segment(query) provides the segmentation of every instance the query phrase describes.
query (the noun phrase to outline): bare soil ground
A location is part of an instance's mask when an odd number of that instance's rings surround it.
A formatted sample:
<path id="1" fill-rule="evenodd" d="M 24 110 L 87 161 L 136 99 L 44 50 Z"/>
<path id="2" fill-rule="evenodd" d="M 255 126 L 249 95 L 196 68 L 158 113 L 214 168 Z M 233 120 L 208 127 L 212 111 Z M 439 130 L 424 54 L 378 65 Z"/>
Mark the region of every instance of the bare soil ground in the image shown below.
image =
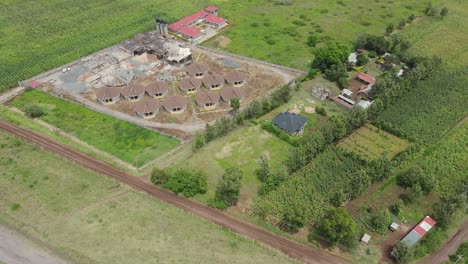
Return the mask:
<path id="1" fill-rule="evenodd" d="M 261 242 L 269 246 L 282 251 L 294 259 L 307 263 L 349 263 L 346 259 L 329 253 L 310 248 L 270 232 L 264 229 L 213 208 L 208 207 L 202 204 L 186 198 L 179 196 L 150 184 L 117 169 L 111 165 L 47 138 L 27 130 L 18 127 L 0 120 L 0 128 L 19 137 L 39 145 L 91 170 L 101 174 L 109 176 L 138 190 L 143 191 L 162 201 L 173 205 L 183 210 L 207 220 L 241 235 Z"/>

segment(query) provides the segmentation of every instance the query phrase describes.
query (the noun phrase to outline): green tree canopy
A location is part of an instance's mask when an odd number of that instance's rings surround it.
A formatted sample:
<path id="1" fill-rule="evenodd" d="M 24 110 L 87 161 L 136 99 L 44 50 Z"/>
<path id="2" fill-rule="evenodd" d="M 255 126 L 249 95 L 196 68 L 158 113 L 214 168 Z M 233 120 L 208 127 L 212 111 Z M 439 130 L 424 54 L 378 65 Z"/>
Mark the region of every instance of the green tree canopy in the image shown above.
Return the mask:
<path id="1" fill-rule="evenodd" d="M 349 246 L 352 245 L 355 238 L 356 230 L 356 225 L 349 213 L 345 208 L 340 207 L 338 208 L 334 208 L 330 210 L 325 218 L 318 224 L 317 229 L 320 235 L 321 235 L 328 240 L 333 244 L 338 243 Z"/>
<path id="2" fill-rule="evenodd" d="M 168 189 L 172 191 L 177 194 L 181 193 L 187 197 L 192 197 L 198 194 L 206 193 L 207 189 L 207 180 L 206 176 L 200 172 L 184 170 L 185 169 L 180 169 L 175 172 L 163 185 L 163 187 Z"/>
<path id="3" fill-rule="evenodd" d="M 223 202 L 228 206 L 235 205 L 238 201 L 241 186 L 242 172 L 239 168 L 232 167 L 227 169 L 226 170 L 221 179 L 218 183 L 215 194 L 215 199 Z"/>
<path id="4" fill-rule="evenodd" d="M 317 68 L 323 71 L 331 67 L 332 65 L 346 62 L 347 59 L 350 53 L 350 49 L 345 45 L 340 43 L 334 42 L 335 43 L 330 43 L 316 50 L 315 54 L 315 58 L 313 62 L 313 68 Z"/>

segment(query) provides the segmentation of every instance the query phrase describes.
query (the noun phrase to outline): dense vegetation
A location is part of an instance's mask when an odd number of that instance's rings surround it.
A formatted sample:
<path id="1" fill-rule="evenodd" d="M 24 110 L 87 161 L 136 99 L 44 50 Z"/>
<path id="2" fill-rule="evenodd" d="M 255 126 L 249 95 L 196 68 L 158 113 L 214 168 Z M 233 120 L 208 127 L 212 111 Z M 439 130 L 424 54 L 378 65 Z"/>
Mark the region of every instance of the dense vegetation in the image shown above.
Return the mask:
<path id="1" fill-rule="evenodd" d="M 462 119 L 468 112 L 466 101 L 468 97 L 468 91 L 465 86 L 468 82 L 468 70 L 463 70 L 451 72 L 443 70 L 435 70 L 433 74 L 426 79 L 418 82 L 407 82 L 397 81 L 387 85 L 390 88 L 385 92 L 396 94 L 398 87 L 408 91 L 401 96 L 394 99 L 389 96 L 383 99 L 387 104 L 392 104 L 388 108 L 379 113 L 374 122 L 376 125 L 398 136 L 401 136 L 423 144 L 428 144 L 435 141 L 447 132 L 454 124 Z M 377 89 L 387 79 L 381 79 L 377 85 Z M 383 106 L 376 102 L 378 108 Z"/>
<path id="2" fill-rule="evenodd" d="M 180 143 L 177 140 L 140 127 L 88 109 L 82 106 L 59 99 L 39 91 L 29 90 L 10 103 L 12 105 L 31 114 L 31 102 L 38 106 L 44 112 L 38 118 L 65 131 L 75 136 L 83 141 L 134 165 L 141 166 L 147 161 L 153 159 L 175 147 Z M 36 110 L 33 114 L 37 114 Z"/>
<path id="3" fill-rule="evenodd" d="M 198 194 L 203 194 L 207 192 L 207 177 L 202 173 L 198 171 L 190 171 L 182 169 L 177 170 L 172 173 L 155 168 L 152 172 L 150 180 L 153 184 L 160 185 L 165 188 L 170 190 L 177 194 L 181 193 L 186 197 L 192 197 Z"/>

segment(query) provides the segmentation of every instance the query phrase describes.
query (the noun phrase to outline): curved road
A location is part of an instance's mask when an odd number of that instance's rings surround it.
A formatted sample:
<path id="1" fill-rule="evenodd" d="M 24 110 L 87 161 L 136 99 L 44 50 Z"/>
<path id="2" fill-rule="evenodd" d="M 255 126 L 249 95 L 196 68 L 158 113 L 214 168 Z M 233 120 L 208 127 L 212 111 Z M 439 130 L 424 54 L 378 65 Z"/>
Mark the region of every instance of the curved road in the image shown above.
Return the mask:
<path id="1" fill-rule="evenodd" d="M 62 156 L 82 166 L 90 169 L 98 173 L 109 176 L 138 190 L 143 191 L 162 201 L 173 205 L 185 211 L 214 223 L 230 230 L 242 236 L 250 238 L 270 246 L 283 252 L 292 258 L 305 263 L 330 264 L 348 263 L 348 261 L 339 256 L 305 246 L 268 231 L 262 228 L 213 208 L 208 207 L 202 204 L 186 198 L 174 194 L 151 184 L 145 182 L 131 175 L 121 171 L 109 164 L 94 158 L 60 143 L 25 129 L 13 125 L 0 119 L 0 129 L 4 130 L 19 137 L 41 146 Z"/>

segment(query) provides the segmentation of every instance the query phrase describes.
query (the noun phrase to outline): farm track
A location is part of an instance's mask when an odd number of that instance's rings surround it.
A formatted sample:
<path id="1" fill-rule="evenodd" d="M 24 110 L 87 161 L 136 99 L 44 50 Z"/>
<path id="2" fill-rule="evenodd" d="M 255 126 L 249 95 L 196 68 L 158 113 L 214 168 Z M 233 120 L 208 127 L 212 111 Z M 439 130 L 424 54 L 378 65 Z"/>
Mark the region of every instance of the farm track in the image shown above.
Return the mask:
<path id="1" fill-rule="evenodd" d="M 98 173 L 109 176 L 138 190 L 143 191 L 156 198 L 162 201 L 175 206 L 187 212 L 230 230 L 242 236 L 253 239 L 283 252 L 292 258 L 302 262 L 309 263 L 325 264 L 348 263 L 347 260 L 339 256 L 305 246 L 281 236 L 268 231 L 262 228 L 213 208 L 208 207 L 202 204 L 186 198 L 177 195 L 141 180 L 116 168 L 109 164 L 99 160 L 65 145 L 56 142 L 50 139 L 25 129 L 13 125 L 0 119 L 0 129 L 17 136 L 58 154 L 70 160 L 75 163 Z"/>

